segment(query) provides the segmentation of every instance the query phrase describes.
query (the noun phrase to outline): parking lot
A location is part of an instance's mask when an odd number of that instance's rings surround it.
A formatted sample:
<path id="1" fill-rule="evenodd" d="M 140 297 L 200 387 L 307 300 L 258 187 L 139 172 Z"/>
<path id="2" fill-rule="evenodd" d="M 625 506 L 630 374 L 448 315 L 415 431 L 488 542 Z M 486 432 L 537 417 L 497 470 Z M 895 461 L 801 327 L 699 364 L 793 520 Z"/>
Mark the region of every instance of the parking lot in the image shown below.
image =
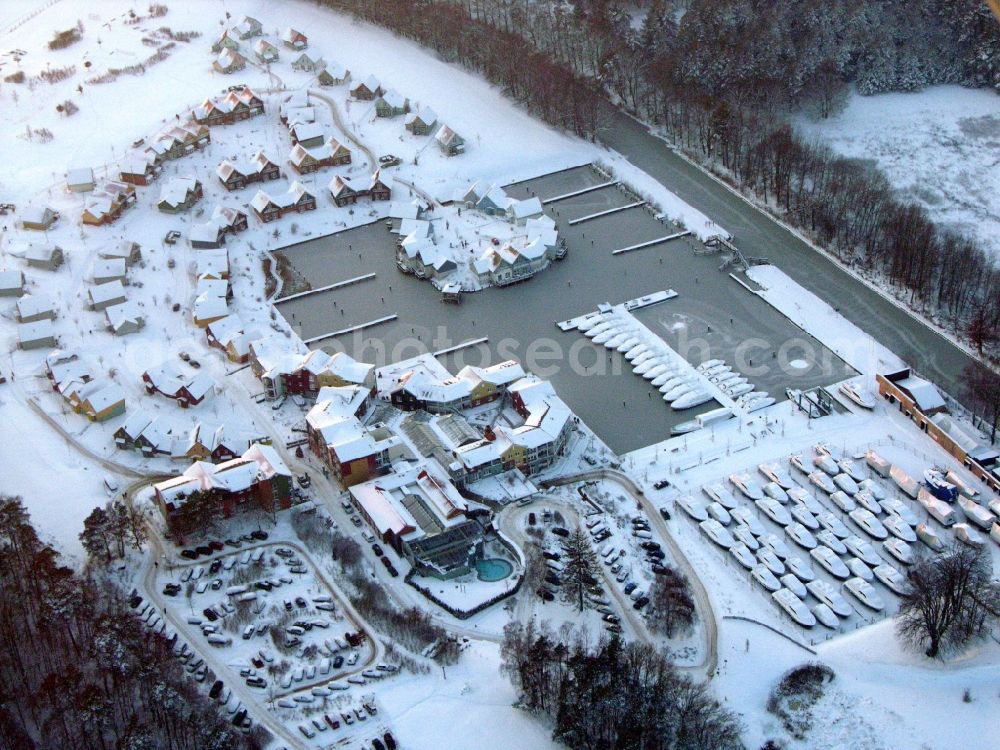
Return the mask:
<path id="1" fill-rule="evenodd" d="M 695 255 L 705 247 L 691 236 L 619 255 L 611 255 L 615 249 L 678 232 L 678 228 L 656 218 L 645 208 L 632 208 L 571 226 L 570 220 L 627 204 L 635 200 L 616 187 L 608 187 L 545 205 L 570 249 L 568 256 L 518 286 L 463 295 L 462 305 L 444 305 L 432 284 L 398 272 L 394 259 L 395 237 L 381 221 L 293 246 L 283 252 L 315 289 L 373 273 L 375 278 L 275 305 L 305 340 L 393 316 L 392 320 L 359 331 L 316 342 L 312 346 L 342 348 L 358 359 L 379 364 L 484 338 L 489 342 L 441 357 L 453 372 L 463 365 L 497 361 L 499 351 L 524 361 L 535 342 L 547 341 L 564 355 L 553 359 L 551 369 L 537 373 L 550 380 L 567 404 L 618 454 L 668 438 L 671 427 L 698 412 L 674 412 L 664 403 L 650 409 L 652 394 L 646 382 L 632 375 L 621 355 L 585 341 L 577 332 L 562 333 L 554 323 L 592 311 L 603 302 L 618 303 L 670 287 L 680 294 L 675 299 L 637 312 L 637 317 L 695 364 L 714 358 L 724 359 L 738 371 L 753 367 L 752 384 L 783 400 L 785 387 L 806 389 L 839 381 L 853 373 L 843 362 L 720 269 L 720 255 Z M 608 180 L 589 167 L 579 167 L 506 187 L 512 197 L 564 195 Z M 751 339 L 755 349 L 741 360 L 737 347 Z M 793 361 L 796 367 L 778 368 L 782 361 Z M 827 367 L 813 365 L 814 360 L 829 363 Z M 766 362 L 766 373 L 756 372 Z"/>

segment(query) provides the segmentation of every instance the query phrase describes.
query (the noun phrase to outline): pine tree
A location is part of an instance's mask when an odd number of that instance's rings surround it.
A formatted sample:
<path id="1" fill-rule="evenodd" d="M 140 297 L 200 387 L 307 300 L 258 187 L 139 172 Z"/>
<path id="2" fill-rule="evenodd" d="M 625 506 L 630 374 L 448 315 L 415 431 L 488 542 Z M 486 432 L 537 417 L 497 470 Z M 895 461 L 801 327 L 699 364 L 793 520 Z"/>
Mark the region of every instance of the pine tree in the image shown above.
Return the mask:
<path id="1" fill-rule="evenodd" d="M 104 508 L 96 507 L 87 517 L 84 521 L 84 529 L 79 536 L 84 549 L 92 559 L 102 558 L 108 564 L 112 559 L 110 532 L 110 523 L 107 512 Z"/>
<path id="2" fill-rule="evenodd" d="M 577 608 L 582 611 L 584 607 L 584 594 L 588 587 L 596 582 L 597 564 L 597 558 L 586 534 L 578 528 L 565 539 L 564 546 L 566 560 L 562 576 L 563 588 L 567 596 L 576 601 Z"/>

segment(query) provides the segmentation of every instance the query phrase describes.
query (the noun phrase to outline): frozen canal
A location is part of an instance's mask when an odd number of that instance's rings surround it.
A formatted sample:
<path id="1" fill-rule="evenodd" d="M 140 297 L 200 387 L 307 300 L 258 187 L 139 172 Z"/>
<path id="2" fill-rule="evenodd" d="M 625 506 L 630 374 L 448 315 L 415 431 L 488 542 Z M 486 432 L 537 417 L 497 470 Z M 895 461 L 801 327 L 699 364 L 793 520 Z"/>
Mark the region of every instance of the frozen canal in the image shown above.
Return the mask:
<path id="1" fill-rule="evenodd" d="M 286 248 L 285 255 L 315 289 L 374 272 L 375 278 L 349 286 L 278 303 L 276 308 L 308 339 L 394 315 L 397 319 L 312 344 L 329 349 L 342 348 L 357 358 L 380 365 L 426 351 L 436 351 L 488 336 L 488 343 L 441 356 L 449 370 L 514 357 L 551 382 L 570 407 L 616 452 L 626 452 L 668 437 L 671 426 L 717 405 L 711 402 L 693 410 L 674 413 L 647 381 L 633 374 L 622 356 L 595 345 L 578 332 L 561 332 L 554 323 L 592 311 L 602 302 L 617 303 L 663 289 L 676 289 L 678 298 L 636 312 L 637 317 L 695 364 L 710 358 L 724 359 L 749 377 L 755 388 L 782 400 L 785 387 L 808 388 L 838 381 L 853 373 L 839 359 L 720 269 L 720 255 L 695 255 L 705 247 L 690 237 L 615 256 L 611 251 L 674 233 L 678 228 L 657 220 L 644 208 L 633 208 L 571 226 L 570 220 L 629 204 L 634 199 L 612 186 L 545 205 L 568 245 L 570 255 L 521 285 L 463 295 L 462 305 L 444 305 L 432 284 L 398 272 L 394 256 L 395 237 L 382 221 Z M 508 186 L 508 194 L 520 198 L 534 193 L 545 199 L 607 181 L 587 166 Z"/>

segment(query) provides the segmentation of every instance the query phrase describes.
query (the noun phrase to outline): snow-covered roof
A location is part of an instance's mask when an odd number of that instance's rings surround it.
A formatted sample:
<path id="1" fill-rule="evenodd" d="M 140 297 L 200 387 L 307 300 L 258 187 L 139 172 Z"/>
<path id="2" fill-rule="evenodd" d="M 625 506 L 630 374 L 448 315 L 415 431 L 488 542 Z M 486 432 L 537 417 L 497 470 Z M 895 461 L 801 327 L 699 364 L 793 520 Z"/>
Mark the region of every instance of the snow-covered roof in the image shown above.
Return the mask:
<path id="1" fill-rule="evenodd" d="M 533 197 L 528 199 L 512 201 L 509 208 L 512 216 L 517 219 L 524 219 L 536 216 L 542 213 L 542 206 L 540 198 Z"/>
<path id="2" fill-rule="evenodd" d="M 409 113 L 406 118 L 405 123 L 410 124 L 419 121 L 428 127 L 433 126 L 437 120 L 437 115 L 431 107 L 422 106 L 419 109 Z"/>
<path id="3" fill-rule="evenodd" d="M 71 187 L 76 186 L 93 186 L 95 180 L 92 167 L 79 167 L 77 168 L 72 168 L 67 171 L 66 178 L 67 185 Z"/>
<path id="4" fill-rule="evenodd" d="M 159 202 L 167 204 L 171 206 L 177 206 L 185 202 L 189 193 L 196 191 L 199 185 L 198 180 L 192 177 L 173 177 L 162 187 L 160 195 Z"/>
<path id="5" fill-rule="evenodd" d="M 204 294 L 196 297 L 193 308 L 193 316 L 196 321 L 199 321 L 222 317 L 228 315 L 228 304 L 225 297 L 208 294 Z"/>
<path id="6" fill-rule="evenodd" d="M 111 306 L 105 309 L 106 318 L 109 327 L 116 332 L 128 325 L 133 325 L 140 326 L 144 325 L 145 317 L 138 305 L 135 301 L 128 300 L 123 303 Z"/>
<path id="7" fill-rule="evenodd" d="M 419 205 L 415 202 L 410 202 L 392 201 L 389 207 L 389 215 L 391 218 L 408 219 L 416 219 L 419 214 Z"/>
<path id="8" fill-rule="evenodd" d="M 406 103 L 406 98 L 398 92 L 392 89 L 390 89 L 382 95 L 381 99 L 392 108 L 397 109 L 401 109 L 405 107 Z"/>
<path id="9" fill-rule="evenodd" d="M 908 391 L 923 412 L 927 412 L 945 408 L 946 404 L 940 393 L 932 383 L 916 376 L 911 375 L 905 378 L 896 381 L 896 385 Z"/>
<path id="10" fill-rule="evenodd" d="M 120 280 L 117 280 L 92 286 L 88 291 L 92 303 L 96 304 L 105 303 L 114 300 L 124 300 L 126 296 L 124 288 Z"/>
<path id="11" fill-rule="evenodd" d="M 22 344 L 44 340 L 54 336 L 54 333 L 52 321 L 48 319 L 42 319 L 34 322 L 18 324 L 17 329 L 18 339 Z"/>
<path id="12" fill-rule="evenodd" d="M 17 305 L 16 305 L 19 317 L 24 318 L 54 312 L 54 306 L 51 300 L 45 295 L 41 293 L 27 294 L 18 299 Z"/>

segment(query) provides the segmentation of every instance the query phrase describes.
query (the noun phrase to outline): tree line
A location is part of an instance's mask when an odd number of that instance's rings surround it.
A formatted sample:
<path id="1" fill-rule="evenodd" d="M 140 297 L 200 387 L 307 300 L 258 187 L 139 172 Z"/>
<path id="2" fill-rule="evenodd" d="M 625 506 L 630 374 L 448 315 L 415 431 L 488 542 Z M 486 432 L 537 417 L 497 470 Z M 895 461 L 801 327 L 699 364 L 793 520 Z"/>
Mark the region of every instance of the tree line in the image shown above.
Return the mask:
<path id="1" fill-rule="evenodd" d="M 544 625 L 538 627 L 533 620 L 526 624 L 513 622 L 506 627 L 501 652 L 503 669 L 511 678 L 519 694 L 519 704 L 527 710 L 544 715 L 553 723 L 553 738 L 569 747 L 589 750 L 734 750 L 743 747 L 740 738 L 741 726 L 736 717 L 713 698 L 706 687 L 679 673 L 665 656 L 649 645 L 624 643 L 616 637 L 591 647 L 581 639 L 560 639 Z"/>
<path id="2" fill-rule="evenodd" d="M 967 85 L 1000 85 L 1000 32 L 986 5 L 955 0 L 890 0 L 875 4 L 858 0 L 767 2 L 763 0 L 690 0 L 681 6 L 676 0 L 648 0 L 642 22 L 637 28 L 622 2 L 583 0 L 573 5 L 516 0 L 320 0 L 324 4 L 348 12 L 434 49 L 444 60 L 477 71 L 538 117 L 583 136 L 596 139 L 608 98 L 665 131 L 683 151 L 764 202 L 846 264 L 892 286 L 916 310 L 939 321 L 980 348 L 1000 341 L 1000 271 L 976 241 L 938 227 L 921 207 L 897 198 L 885 174 L 869 163 L 838 156 L 828 147 L 805 140 L 789 124 L 789 113 L 808 108 L 825 117 L 837 109 L 852 82 L 864 93 L 913 88 L 950 81 Z"/>
<path id="3" fill-rule="evenodd" d="M 111 534 L 106 551 L 104 542 L 93 544 L 95 570 L 81 575 L 61 563 L 58 552 L 40 540 L 20 498 L 0 496 L 0 748 L 80 750 L 220 750 L 262 747 L 262 737 L 242 735 L 222 718 L 216 706 L 184 675 L 168 641 L 144 628 L 112 583 L 100 580 L 98 566 L 118 552 L 118 543 Z"/>

